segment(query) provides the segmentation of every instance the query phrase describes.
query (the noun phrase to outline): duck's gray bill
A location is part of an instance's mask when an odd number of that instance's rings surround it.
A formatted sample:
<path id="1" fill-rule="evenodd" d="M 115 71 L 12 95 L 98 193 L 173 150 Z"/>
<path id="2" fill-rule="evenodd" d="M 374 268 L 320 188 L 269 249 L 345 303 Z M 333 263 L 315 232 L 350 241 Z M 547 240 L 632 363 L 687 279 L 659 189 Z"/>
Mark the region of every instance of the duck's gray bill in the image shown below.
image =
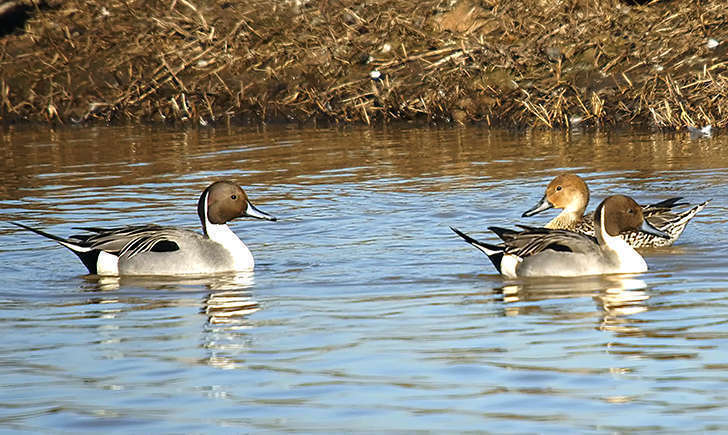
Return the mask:
<path id="1" fill-rule="evenodd" d="M 243 215 L 244 216 L 267 220 L 276 222 L 277 218 L 262 211 L 258 209 L 249 202 L 248 201 L 246 209 Z"/>
<path id="2" fill-rule="evenodd" d="M 553 206 L 548 200 L 545 194 L 537 205 L 531 209 L 530 209 L 522 214 L 522 217 L 527 217 L 532 216 L 548 209 L 553 208 Z"/>

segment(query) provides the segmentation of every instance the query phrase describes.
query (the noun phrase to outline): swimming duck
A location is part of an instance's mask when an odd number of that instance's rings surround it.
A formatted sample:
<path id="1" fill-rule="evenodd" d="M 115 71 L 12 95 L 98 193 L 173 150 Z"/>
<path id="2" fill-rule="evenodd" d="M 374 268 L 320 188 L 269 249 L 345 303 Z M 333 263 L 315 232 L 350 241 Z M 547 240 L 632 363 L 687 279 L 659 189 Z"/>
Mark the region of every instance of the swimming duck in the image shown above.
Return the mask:
<path id="1" fill-rule="evenodd" d="M 499 272 L 507 278 L 558 276 L 564 277 L 620 273 L 638 273 L 647 271 L 646 261 L 619 234 L 625 231 L 640 231 L 664 238 L 669 236 L 649 224 L 644 218 L 642 208 L 632 198 L 621 195 L 607 197 L 595 210 L 596 238 L 591 236 L 566 230 L 521 226 L 522 231 L 512 230 L 495 227 L 488 228 L 499 236 L 503 242 L 497 245 L 479 241 L 452 227 L 450 228 L 466 241 L 486 254 Z"/>
<path id="2" fill-rule="evenodd" d="M 63 238 L 17 222 L 13 224 L 53 240 L 75 253 L 81 260 L 91 274 L 106 275 L 203 275 L 228 272 L 251 271 L 254 267 L 254 259 L 249 249 L 226 224 L 237 217 L 250 217 L 272 221 L 276 218 L 255 208 L 241 187 L 231 181 L 217 181 L 208 186 L 200 196 L 197 209 L 202 226 L 202 234 L 189 230 L 151 224 L 108 229 L 94 227 L 78 228 L 91 233 Z"/>
<path id="3" fill-rule="evenodd" d="M 575 174 L 565 173 L 556 177 L 550 182 L 542 199 L 535 207 L 523 213 L 523 217 L 531 216 L 551 208 L 561 208 L 562 212 L 544 226 L 548 229 L 565 229 L 594 236 L 594 213 L 584 215 L 589 199 L 589 190 L 582 178 Z M 631 246 L 638 248 L 670 246 L 679 238 L 689 221 L 709 203 L 708 200 L 681 213 L 676 213 L 671 210 L 676 207 L 691 205 L 680 201 L 682 197 L 674 197 L 654 204 L 642 206 L 643 213 L 647 221 L 654 227 L 667 234 L 669 238 L 664 238 L 637 231 L 629 231 L 621 235 Z"/>

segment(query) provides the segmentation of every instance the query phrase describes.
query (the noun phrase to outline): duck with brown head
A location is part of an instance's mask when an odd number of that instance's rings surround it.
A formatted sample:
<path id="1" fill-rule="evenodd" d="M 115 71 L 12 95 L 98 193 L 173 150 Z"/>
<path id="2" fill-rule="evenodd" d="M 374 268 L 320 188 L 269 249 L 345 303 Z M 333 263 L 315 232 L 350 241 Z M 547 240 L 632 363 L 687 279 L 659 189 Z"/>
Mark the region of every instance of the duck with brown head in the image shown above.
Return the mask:
<path id="1" fill-rule="evenodd" d="M 570 173 L 565 173 L 557 176 L 549 184 L 543 197 L 537 205 L 523 213 L 522 217 L 529 217 L 552 208 L 563 209 L 560 213 L 545 225 L 547 229 L 564 229 L 591 235 L 595 235 L 594 213 L 585 214 L 586 208 L 589 201 L 589 190 L 585 182 L 580 176 Z M 633 247 L 637 248 L 670 246 L 678 239 L 691 219 L 706 206 L 709 201 L 706 201 L 687 210 L 679 213 L 672 211 L 677 207 L 690 205 L 680 201 L 682 197 L 673 197 L 654 204 L 642 206 L 642 210 L 646 220 L 654 227 L 667 234 L 669 238 L 657 237 L 643 232 L 627 230 L 619 235 Z"/>
<path id="2" fill-rule="evenodd" d="M 546 228 L 557 229 L 572 229 L 581 222 L 589 200 L 589 191 L 587 186 L 583 179 L 577 175 L 566 173 L 558 176 L 551 181 L 547 187 L 544 195 L 536 206 L 523 213 L 522 217 L 532 216 L 546 210 L 553 208 L 559 208 L 564 210 L 560 214 L 545 225 Z"/>
<path id="3" fill-rule="evenodd" d="M 479 241 L 451 227 L 459 235 L 466 241 L 486 254 L 501 274 L 508 278 L 558 276 L 581 276 L 620 273 L 638 273 L 647 271 L 647 265 L 641 255 L 618 235 L 625 231 L 643 231 L 658 237 L 669 237 L 645 221 L 641 207 L 631 198 L 617 194 L 604 200 L 597 209 L 597 238 L 567 230 L 529 227 L 523 226 L 521 231 L 490 227 L 503 241 L 497 245 Z"/>
<path id="4" fill-rule="evenodd" d="M 227 225 L 229 221 L 241 217 L 246 217 L 274 221 L 276 218 L 255 208 L 242 188 L 230 181 L 218 181 L 207 187 L 202 193 L 198 202 L 198 212 L 204 234 L 184 229 L 154 225 L 129 226 L 118 228 L 80 228 L 91 233 L 62 238 L 20 223 L 14 224 L 56 241 L 72 251 L 80 258 L 91 274 L 106 275 L 155 275 L 159 276 L 204 275 L 229 272 L 249 271 L 254 268 L 254 259 L 249 249 Z"/>

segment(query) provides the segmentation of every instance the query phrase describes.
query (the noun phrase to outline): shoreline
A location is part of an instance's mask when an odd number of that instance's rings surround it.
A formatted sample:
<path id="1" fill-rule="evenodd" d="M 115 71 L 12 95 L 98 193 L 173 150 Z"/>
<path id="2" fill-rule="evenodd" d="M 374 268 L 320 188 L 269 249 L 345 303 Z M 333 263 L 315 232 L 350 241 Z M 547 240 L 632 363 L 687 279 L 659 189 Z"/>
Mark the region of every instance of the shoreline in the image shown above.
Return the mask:
<path id="1" fill-rule="evenodd" d="M 436 1 L 407 2 L 387 0 L 366 4 L 347 0 L 222 2 L 209 1 L 135 2 L 110 6 L 100 1 L 14 0 L 28 6 L 21 26 L 0 37 L 0 123 L 89 124 L 155 123 L 196 125 L 273 123 L 378 125 L 408 121 L 433 125 L 481 125 L 508 129 L 629 128 L 673 130 L 710 125 L 718 129 L 728 127 L 728 14 L 720 2 L 691 3 L 660 1 L 641 6 L 615 0 L 558 2 L 539 0 L 511 2 L 461 0 L 453 4 Z"/>

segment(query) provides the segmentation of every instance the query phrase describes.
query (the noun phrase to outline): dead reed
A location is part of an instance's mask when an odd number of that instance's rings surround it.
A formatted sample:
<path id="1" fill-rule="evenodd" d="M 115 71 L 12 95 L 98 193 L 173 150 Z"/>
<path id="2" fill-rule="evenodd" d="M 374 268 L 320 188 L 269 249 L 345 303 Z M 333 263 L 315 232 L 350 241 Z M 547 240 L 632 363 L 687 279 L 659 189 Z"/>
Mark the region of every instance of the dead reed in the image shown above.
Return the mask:
<path id="1" fill-rule="evenodd" d="M 36 0 L 27 2 L 30 17 L 22 28 L 0 38 L 0 121 L 11 122 L 26 120 L 60 123 L 104 121 L 224 122 L 323 121 L 370 124 L 400 120 L 424 120 L 431 123 L 479 123 L 510 127 L 567 128 L 577 126 L 603 127 L 630 125 L 674 129 L 711 124 L 715 129 L 728 126 L 728 26 L 726 9 L 722 1 L 655 1 L 639 6 L 615 0 L 440 1 L 352 0 L 250 0 L 246 2 L 187 0 L 148 1 Z"/>

